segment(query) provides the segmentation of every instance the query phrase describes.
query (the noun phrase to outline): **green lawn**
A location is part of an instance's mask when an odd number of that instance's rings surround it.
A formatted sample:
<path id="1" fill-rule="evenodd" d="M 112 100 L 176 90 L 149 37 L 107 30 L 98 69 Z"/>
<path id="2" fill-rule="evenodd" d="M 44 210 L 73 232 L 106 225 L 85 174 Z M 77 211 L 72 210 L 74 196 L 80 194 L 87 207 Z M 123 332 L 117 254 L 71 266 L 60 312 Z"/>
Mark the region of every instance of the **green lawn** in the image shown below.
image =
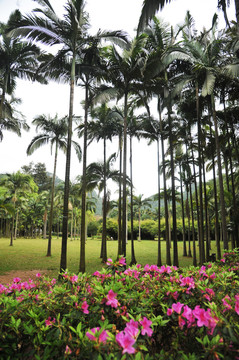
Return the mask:
<path id="1" fill-rule="evenodd" d="M 50 276 L 57 276 L 59 269 L 60 261 L 61 239 L 52 238 L 52 257 L 46 257 L 47 244 L 47 240 L 39 238 L 35 239 L 20 239 L 14 240 L 14 244 L 11 248 L 9 245 L 10 239 L 0 238 L 0 274 L 13 270 L 46 270 Z M 157 264 L 157 241 L 148 241 L 135 242 L 135 251 L 137 262 L 142 265 L 149 264 Z M 86 245 L 86 270 L 88 273 L 92 273 L 97 270 L 100 270 L 103 266 L 99 257 L 100 253 L 101 241 L 97 240 L 88 239 Z M 80 252 L 80 241 L 76 240 L 72 241 L 68 240 L 68 254 L 67 258 L 68 264 L 68 268 L 70 272 L 78 273 Z M 182 242 L 178 242 L 179 260 L 179 264 L 184 267 L 192 264 L 192 258 L 182 256 Z M 115 259 L 117 254 L 117 241 L 107 241 L 107 256 Z M 127 245 L 127 262 L 130 263 L 131 245 L 130 240 Z M 162 241 L 162 259 L 164 264 L 166 263 L 165 256 L 165 242 Z M 215 242 L 212 242 L 212 252 L 215 252 Z M 171 255 L 173 260 L 173 249 Z"/>

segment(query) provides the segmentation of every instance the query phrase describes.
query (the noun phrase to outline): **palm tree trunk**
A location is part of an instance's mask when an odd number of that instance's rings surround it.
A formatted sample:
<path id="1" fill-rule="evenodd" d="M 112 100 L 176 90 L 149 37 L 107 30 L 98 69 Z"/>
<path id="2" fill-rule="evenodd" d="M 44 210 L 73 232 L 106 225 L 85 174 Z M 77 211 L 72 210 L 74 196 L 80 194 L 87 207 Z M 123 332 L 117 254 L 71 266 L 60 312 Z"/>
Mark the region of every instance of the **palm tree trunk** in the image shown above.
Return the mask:
<path id="1" fill-rule="evenodd" d="M 104 150 L 103 149 L 104 155 L 104 160 L 103 158 L 104 166 L 104 178 L 103 200 L 103 220 L 102 239 L 102 250 L 101 255 L 102 261 L 103 263 L 107 261 L 107 250 L 106 231 L 106 213 L 107 203 L 106 184 L 106 140 L 104 136 L 103 146 Z"/>
<path id="2" fill-rule="evenodd" d="M 170 153 L 170 157 L 171 177 L 172 197 L 172 206 L 173 226 L 172 230 L 173 244 L 173 265 L 175 266 L 179 266 L 178 255 L 177 235 L 177 231 L 176 210 L 176 203 L 175 182 L 175 174 L 174 155 L 173 146 L 172 129 L 171 108 L 171 103 L 170 94 L 169 96 L 168 117 L 169 129 L 169 133 Z"/>
<path id="3" fill-rule="evenodd" d="M 119 190 L 118 209 L 118 256 L 123 254 L 122 251 L 122 137 L 120 133 L 119 138 L 119 150 L 120 154 L 119 159 L 119 172 L 120 176 L 119 181 Z"/>
<path id="4" fill-rule="evenodd" d="M 161 245 L 161 223 L 160 225 L 161 210 L 160 191 L 160 169 L 159 150 L 159 145 L 160 147 L 159 141 L 159 137 L 157 140 L 157 159 L 158 177 L 158 247 L 157 262 L 157 266 L 161 266 L 162 264 Z"/>
<path id="5" fill-rule="evenodd" d="M 217 259 L 221 259 L 221 250 L 220 246 L 219 229 L 219 218 L 217 194 L 216 172 L 215 167 L 214 152 L 212 155 L 212 165 L 213 175 L 214 193 L 215 219 L 215 238 L 217 250 Z M 210 119 L 209 118 L 210 130 L 210 136 L 212 139 L 212 128 Z"/>
<path id="6" fill-rule="evenodd" d="M 127 190 L 126 186 L 127 166 L 127 125 L 128 105 L 127 100 L 128 96 L 127 92 L 125 92 L 124 103 L 124 119 L 123 140 L 123 205 L 122 218 L 123 216 L 122 223 L 122 251 L 125 258 L 126 258 L 126 248 L 127 228 Z"/>
<path id="7" fill-rule="evenodd" d="M 239 0 L 235 0 L 235 7 L 236 13 L 237 27 L 237 32 L 239 38 Z"/>
<path id="8" fill-rule="evenodd" d="M 130 179 L 131 177 L 130 191 L 131 205 L 130 203 L 131 219 L 131 260 L 130 265 L 133 265 L 137 263 L 135 256 L 134 242 L 133 225 L 133 220 L 134 216 L 133 209 L 133 178 L 132 159 L 132 136 L 130 136 Z M 140 234 L 139 235 L 140 237 Z"/>
<path id="9" fill-rule="evenodd" d="M 211 94 L 211 100 L 213 117 L 215 132 L 215 139 L 217 156 L 218 170 L 219 184 L 220 196 L 221 214 L 222 226 L 222 230 L 224 249 L 228 251 L 228 240 L 227 229 L 226 216 L 226 212 L 224 194 L 223 178 L 222 173 L 221 157 L 220 152 L 220 148 L 218 131 L 218 127 L 216 113 L 214 97 L 214 94 Z"/>
<path id="10" fill-rule="evenodd" d="M 43 229 L 43 238 L 46 239 L 46 235 L 47 225 L 47 208 L 46 208 L 43 216 L 43 220 L 44 224 Z"/>
<path id="11" fill-rule="evenodd" d="M 79 271 L 83 273 L 85 272 L 85 244 L 86 240 L 85 238 L 86 216 L 86 175 L 87 153 L 87 141 L 88 119 L 88 109 L 89 105 L 88 94 L 88 84 L 86 84 L 85 91 L 85 109 L 84 130 L 83 151 L 83 160 L 82 181 L 82 187 L 81 220 L 81 236 L 80 257 L 80 264 Z"/>
<path id="12" fill-rule="evenodd" d="M 64 197 L 63 214 L 62 237 L 61 257 L 60 266 L 60 272 L 66 270 L 67 266 L 67 250 L 68 228 L 68 209 L 69 191 L 70 173 L 71 153 L 72 131 L 73 106 L 74 102 L 74 96 L 75 74 L 75 62 L 76 54 L 73 54 L 71 69 L 70 93 L 69 115 L 68 120 L 68 135 L 67 142 L 66 161 L 65 176 Z"/>
<path id="13" fill-rule="evenodd" d="M 160 100 L 158 97 L 158 109 L 160 125 L 161 138 L 161 142 L 162 162 L 163 179 L 164 191 L 164 200 L 165 216 L 165 220 L 166 246 L 166 261 L 167 265 L 171 265 L 170 245 L 169 240 L 169 230 L 168 211 L 168 206 L 167 191 L 166 178 L 166 174 L 165 155 L 164 146 L 163 129 L 161 111 Z"/>
<path id="14" fill-rule="evenodd" d="M 198 226 L 200 254 L 201 254 L 201 262 L 202 264 L 205 260 L 205 256 L 204 239 L 204 224 L 203 203 L 203 198 L 202 177 L 202 155 L 201 144 L 202 140 L 201 121 L 199 109 L 199 103 L 198 84 L 196 81 L 196 104 L 197 120 L 198 142 L 198 161 L 199 183 L 199 221 Z"/>
<path id="15" fill-rule="evenodd" d="M 187 256 L 186 238 L 185 233 L 185 219 L 184 206 L 183 193 L 182 176 L 182 167 L 180 163 L 179 167 L 180 183 L 181 205 L 182 211 L 182 215 L 183 233 L 183 256 Z"/>
<path id="16" fill-rule="evenodd" d="M 49 229 L 48 242 L 47 255 L 45 256 L 50 257 L 51 255 L 51 249 L 52 231 L 53 215 L 54 199 L 55 187 L 56 169 L 57 164 L 58 148 L 58 143 L 56 140 L 55 154 L 54 163 L 54 167 L 52 180 L 51 193 L 51 203 L 50 210 Z"/>

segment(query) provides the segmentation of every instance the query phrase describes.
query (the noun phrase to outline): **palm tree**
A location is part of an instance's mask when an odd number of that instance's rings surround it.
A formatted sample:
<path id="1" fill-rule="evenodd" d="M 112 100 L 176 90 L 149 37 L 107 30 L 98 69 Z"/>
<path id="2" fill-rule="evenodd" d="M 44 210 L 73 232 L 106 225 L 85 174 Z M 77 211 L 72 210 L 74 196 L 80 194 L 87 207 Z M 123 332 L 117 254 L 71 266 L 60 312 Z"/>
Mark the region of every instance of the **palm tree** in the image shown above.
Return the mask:
<path id="1" fill-rule="evenodd" d="M 141 14 L 138 25 L 138 33 L 141 32 L 148 23 L 150 19 L 154 16 L 159 9 L 162 10 L 166 4 L 171 2 L 171 0 L 144 0 L 142 9 Z M 229 26 L 229 22 L 227 16 L 226 7 L 230 5 L 230 0 L 218 0 L 218 8 L 222 9 L 227 26 Z M 239 2 L 238 0 L 234 0 L 236 13 L 237 25 L 239 28 Z"/>
<path id="2" fill-rule="evenodd" d="M 92 163 L 87 166 L 87 177 L 86 175 L 87 182 L 87 186 L 88 190 L 92 190 L 97 186 L 100 193 L 103 189 L 103 220 L 102 243 L 102 262 L 106 262 L 107 258 L 106 234 L 106 225 L 107 207 L 107 203 L 109 200 L 110 193 L 107 189 L 107 181 L 110 179 L 116 182 L 120 181 L 119 180 L 119 171 L 111 169 L 113 163 L 116 159 L 116 154 L 112 154 L 106 161 L 105 163 L 95 163 L 97 162 Z"/>
<path id="3" fill-rule="evenodd" d="M 58 119 L 57 114 L 54 118 L 44 115 L 40 115 L 35 118 L 32 122 L 36 127 L 36 131 L 40 128 L 43 132 L 33 138 L 27 149 L 27 155 L 31 155 L 36 150 L 40 147 L 50 142 L 51 146 L 51 154 L 54 144 L 55 146 L 54 167 L 52 180 L 51 191 L 51 200 L 50 211 L 49 228 L 47 256 L 51 256 L 51 246 L 52 230 L 53 212 L 55 189 L 56 170 L 57 164 L 58 150 L 61 149 L 65 154 L 67 147 L 67 137 L 66 139 L 68 125 L 67 122 L 67 117 L 65 117 Z M 79 145 L 75 141 L 71 141 L 77 153 L 79 161 L 81 158 L 81 150 Z"/>
<path id="4" fill-rule="evenodd" d="M 9 18 L 7 24 L 0 23 L 0 74 L 1 76 L 0 87 L 2 91 L 0 106 L 0 120 L 5 119 L 8 106 L 6 99 L 6 94 L 12 95 L 16 87 L 16 79 L 20 78 L 32 80 L 37 80 L 42 83 L 46 83 L 43 77 L 37 74 L 36 73 L 36 68 L 39 63 L 38 59 L 41 53 L 40 48 L 35 45 L 28 42 L 24 42 L 17 38 L 13 38 L 6 33 L 8 28 L 13 21 L 17 21 L 21 18 L 21 14 L 17 9 Z M 15 131 L 21 127 L 20 121 Z"/>
<path id="5" fill-rule="evenodd" d="M 123 130 L 123 193 L 122 216 L 122 252 L 125 257 L 126 255 L 126 249 L 127 209 L 127 142 L 127 135 L 129 99 L 129 95 L 135 93 L 138 88 L 141 87 L 140 78 L 142 78 L 141 71 L 144 65 L 144 56 L 143 49 L 145 42 L 145 35 L 141 35 L 133 40 L 130 44 L 129 48 L 120 53 L 114 46 L 109 47 L 106 54 L 109 60 L 108 65 L 108 81 L 112 83 L 113 87 L 105 86 L 105 91 L 101 93 L 101 97 L 104 98 L 110 96 L 115 96 L 119 99 L 123 98 L 124 119 Z"/>
<path id="6" fill-rule="evenodd" d="M 25 194 L 28 192 L 35 192 L 37 191 L 37 187 L 33 179 L 30 175 L 20 173 L 20 171 L 11 174 L 7 173 L 1 180 L 1 185 L 4 185 L 8 190 L 12 200 L 14 207 L 14 213 L 12 216 L 12 222 L 11 235 L 10 246 L 13 246 L 13 238 L 15 222 L 15 214 L 17 214 L 17 202 L 21 195 L 21 194 Z"/>

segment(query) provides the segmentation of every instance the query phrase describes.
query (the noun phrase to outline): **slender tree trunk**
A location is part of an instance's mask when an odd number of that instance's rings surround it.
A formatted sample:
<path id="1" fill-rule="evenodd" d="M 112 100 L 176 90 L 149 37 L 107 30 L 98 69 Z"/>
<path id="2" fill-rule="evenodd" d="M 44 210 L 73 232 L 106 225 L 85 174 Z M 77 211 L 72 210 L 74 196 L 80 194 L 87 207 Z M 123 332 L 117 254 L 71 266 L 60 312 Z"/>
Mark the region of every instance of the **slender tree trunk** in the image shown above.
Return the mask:
<path id="1" fill-rule="evenodd" d="M 187 256 L 186 238 L 185 233 L 185 219 L 184 206 L 183 193 L 182 176 L 182 169 L 181 163 L 179 167 L 180 183 L 180 187 L 181 201 L 182 215 L 183 233 L 183 256 Z"/>
<path id="2" fill-rule="evenodd" d="M 131 180 L 130 189 L 130 195 L 131 201 L 130 205 L 131 217 L 131 261 L 130 265 L 136 264 L 137 263 L 135 255 L 134 243 L 133 224 L 134 213 L 133 212 L 133 175 L 132 156 L 132 136 L 130 136 L 130 176 Z M 139 235 L 140 237 L 140 234 Z"/>
<path id="3" fill-rule="evenodd" d="M 125 92 L 124 103 L 124 119 L 123 140 L 123 205 L 122 218 L 123 216 L 122 223 L 122 251 L 125 258 L 126 258 L 126 251 L 127 231 L 127 189 L 126 185 L 127 169 L 127 125 L 128 105 L 128 96 L 127 92 Z"/>
<path id="4" fill-rule="evenodd" d="M 63 215 L 62 238 L 61 256 L 60 267 L 60 272 L 66 270 L 67 266 L 67 250 L 68 228 L 68 209 L 69 191 L 70 173 L 71 153 L 72 131 L 72 125 L 74 97 L 75 73 L 75 60 L 76 54 L 73 54 L 71 69 L 70 95 L 69 113 L 68 120 L 68 134 L 67 143 L 66 160 L 65 177 L 64 196 Z"/>
<path id="5" fill-rule="evenodd" d="M 201 124 L 201 120 L 199 108 L 199 99 L 198 88 L 198 84 L 196 81 L 196 105 L 197 119 L 198 141 L 198 160 L 199 182 L 199 224 L 198 222 L 199 243 L 201 263 L 205 262 L 205 257 L 204 236 L 204 223 L 203 204 L 203 197 L 202 176 L 202 154 L 201 145 L 202 137 Z"/>
<path id="6" fill-rule="evenodd" d="M 171 265 L 170 243 L 169 240 L 169 230 L 168 211 L 168 203 L 167 194 L 166 175 L 165 154 L 164 147 L 163 128 L 160 104 L 160 100 L 158 97 L 158 107 L 160 126 L 161 138 L 161 142 L 162 162 L 163 177 L 164 193 L 164 200 L 165 216 L 165 220 L 166 246 L 166 261 L 167 265 Z"/>
<path id="7" fill-rule="evenodd" d="M 104 148 L 103 153 L 104 151 L 104 160 L 103 158 L 104 166 L 104 180 L 103 199 L 103 219 L 102 238 L 102 252 L 101 256 L 102 260 L 103 263 L 107 261 L 107 250 L 106 231 L 106 214 L 107 202 L 106 183 L 106 140 L 104 136 L 103 146 Z"/>
<path id="8" fill-rule="evenodd" d="M 170 153 L 170 158 L 171 176 L 172 196 L 172 207 L 173 225 L 172 229 L 173 245 L 173 265 L 175 266 L 179 266 L 178 255 L 177 235 L 177 231 L 176 210 L 176 202 L 175 181 L 175 168 L 174 161 L 173 140 L 172 128 L 171 107 L 171 103 L 170 94 L 169 96 L 168 117 L 169 129 L 169 133 Z"/>
<path id="9" fill-rule="evenodd" d="M 205 213 L 205 226 L 206 244 L 206 261 L 209 261 L 210 251 L 210 246 L 208 234 L 208 227 L 209 229 L 208 222 L 208 201 L 207 196 L 206 181 L 205 166 L 204 159 L 202 159 L 203 180 L 204 197 Z"/>
<path id="10" fill-rule="evenodd" d="M 58 142 L 56 141 L 55 151 L 54 166 L 52 181 L 51 192 L 51 201 L 50 210 L 49 229 L 48 242 L 47 255 L 45 256 L 50 257 L 51 255 L 51 249 L 52 231 L 53 217 L 54 199 L 55 187 L 56 169 L 57 164 L 58 148 Z"/>
<path id="11" fill-rule="evenodd" d="M 215 238 L 217 250 L 217 259 L 221 259 L 221 250 L 220 246 L 219 229 L 219 218 L 217 193 L 217 189 L 216 176 L 215 164 L 214 153 L 212 155 L 212 165 L 213 175 L 214 193 L 215 219 Z M 210 136 L 212 140 L 212 128 L 210 119 L 209 118 L 210 130 Z"/>
<path id="12" fill-rule="evenodd" d="M 47 208 L 46 208 L 43 216 L 43 220 L 44 224 L 43 229 L 43 238 L 46 239 L 47 225 Z"/>
<path id="13" fill-rule="evenodd" d="M 227 229 L 226 216 L 226 212 L 224 194 L 223 178 L 222 173 L 221 157 L 220 152 L 220 148 L 218 131 L 218 127 L 216 113 L 214 97 L 214 94 L 211 95 L 212 110 L 215 132 L 215 139 L 217 156 L 218 170 L 219 184 L 220 196 L 221 214 L 222 226 L 222 230 L 224 249 L 228 251 L 228 240 Z"/>
<path id="14" fill-rule="evenodd" d="M 81 236 L 80 257 L 80 262 L 79 271 L 83 273 L 85 272 L 85 245 L 86 239 L 85 239 L 86 217 L 86 175 L 87 153 L 87 141 L 88 119 L 88 108 L 89 106 L 88 101 L 89 103 L 88 96 L 88 84 L 86 84 L 85 91 L 85 107 L 84 126 L 84 130 L 83 151 L 83 160 L 82 181 L 82 187 L 81 220 Z"/>
<path id="15" fill-rule="evenodd" d="M 18 223 L 19 215 L 19 210 L 17 207 L 16 218 L 15 227 L 14 240 L 16 240 L 17 236 Z"/>
<path id="16" fill-rule="evenodd" d="M 159 137 L 157 140 L 157 159 L 158 177 L 158 248 L 157 261 L 157 265 L 160 266 L 162 265 L 161 245 L 161 223 L 160 225 L 161 219 L 161 210 L 160 191 L 160 167 L 159 152 L 159 148 L 160 146 L 159 141 Z"/>
<path id="17" fill-rule="evenodd" d="M 120 175 L 119 182 L 119 191 L 118 210 L 118 257 L 123 254 L 122 251 L 122 137 L 120 133 L 119 140 L 119 149 L 120 153 L 119 160 L 119 171 Z"/>
<path id="18" fill-rule="evenodd" d="M 191 248 L 191 240 L 190 227 L 191 229 L 190 224 L 190 210 L 189 201 L 189 197 L 188 192 L 189 194 L 188 186 L 187 184 L 187 189 L 186 193 L 187 191 L 186 207 L 186 212 L 188 220 L 188 256 L 191 257 L 192 257 Z"/>
<path id="19" fill-rule="evenodd" d="M 193 245 L 193 266 L 197 266 L 197 261 L 196 250 L 196 246 L 195 231 L 194 220 L 193 205 L 192 194 L 192 190 L 191 181 L 189 186 L 190 192 L 190 199 L 191 209 L 192 225 L 192 229 Z"/>

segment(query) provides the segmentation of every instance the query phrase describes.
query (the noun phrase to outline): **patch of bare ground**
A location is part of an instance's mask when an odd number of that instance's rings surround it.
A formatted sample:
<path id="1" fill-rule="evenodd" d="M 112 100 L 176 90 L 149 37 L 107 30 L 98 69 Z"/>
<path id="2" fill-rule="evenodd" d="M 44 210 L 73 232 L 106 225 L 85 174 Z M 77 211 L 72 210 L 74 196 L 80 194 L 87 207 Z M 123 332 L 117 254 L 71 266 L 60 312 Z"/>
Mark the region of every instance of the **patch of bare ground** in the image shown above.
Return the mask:
<path id="1" fill-rule="evenodd" d="M 30 279 L 35 280 L 36 278 L 36 274 L 39 273 L 42 275 L 47 275 L 47 273 L 46 271 L 36 270 L 14 270 L 1 275 L 0 276 L 0 284 L 5 285 L 10 284 L 12 283 L 14 278 L 18 278 L 17 277 L 21 279 L 21 281 L 27 281 Z"/>

